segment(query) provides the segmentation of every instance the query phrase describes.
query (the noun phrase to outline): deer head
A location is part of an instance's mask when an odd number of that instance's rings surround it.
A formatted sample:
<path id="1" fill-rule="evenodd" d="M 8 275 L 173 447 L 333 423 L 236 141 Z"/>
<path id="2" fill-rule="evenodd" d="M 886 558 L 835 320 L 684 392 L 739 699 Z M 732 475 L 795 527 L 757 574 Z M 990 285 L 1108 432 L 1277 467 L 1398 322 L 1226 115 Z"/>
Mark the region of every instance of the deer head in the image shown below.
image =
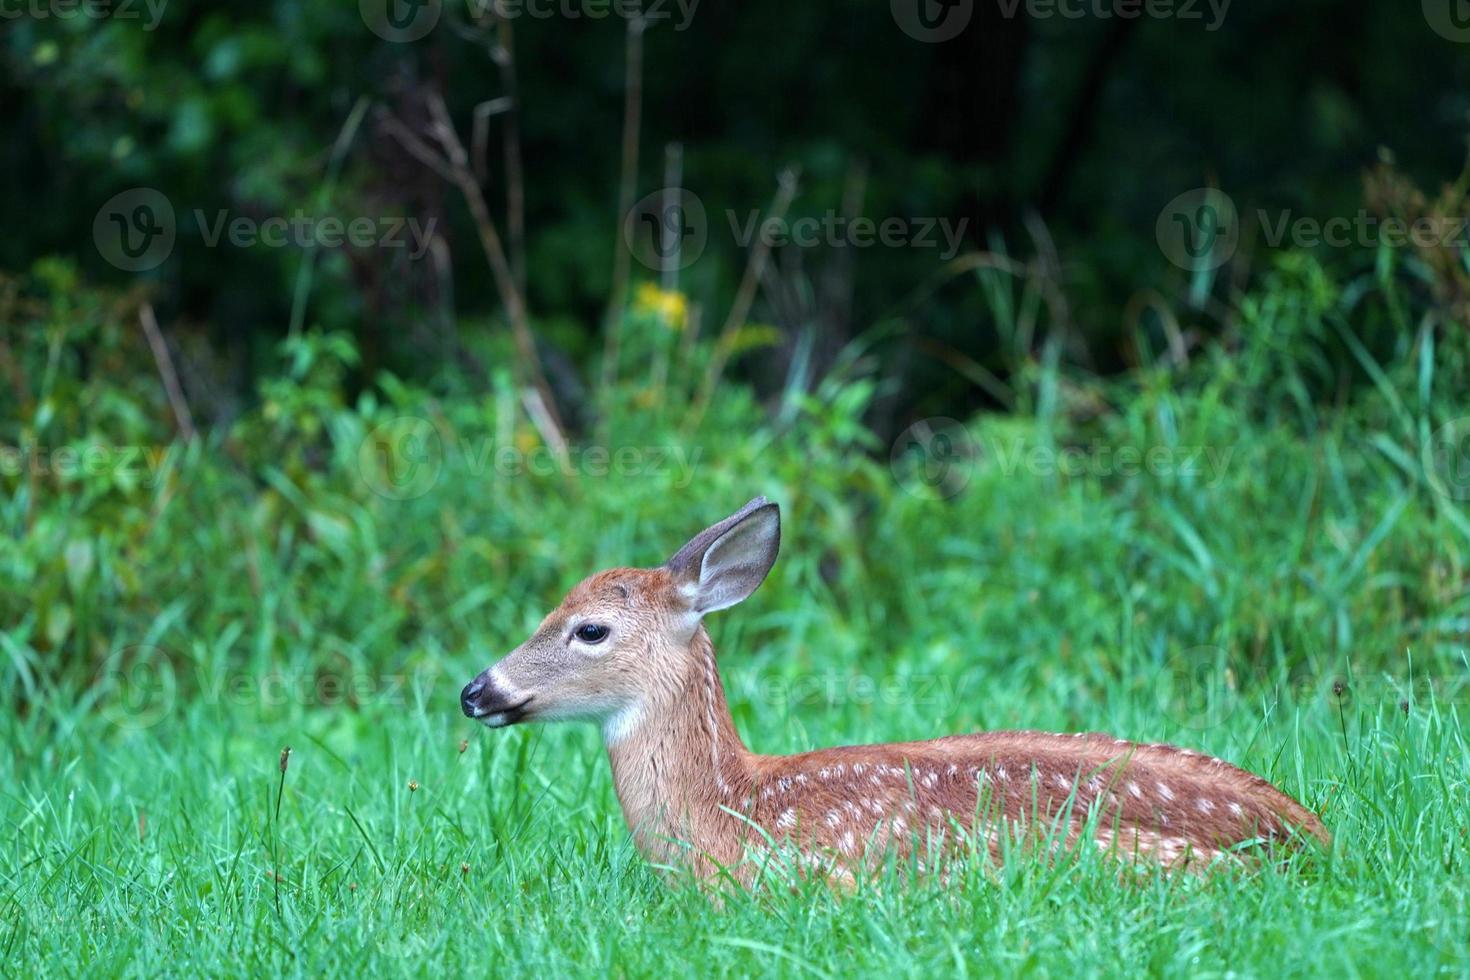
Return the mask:
<path id="1" fill-rule="evenodd" d="M 578 584 L 525 642 L 476 677 L 461 692 L 463 714 L 494 728 L 535 720 L 587 720 L 599 723 L 610 743 L 648 713 L 679 697 L 692 670 L 702 669 L 693 647 L 704 615 L 742 602 L 763 582 L 778 555 L 780 532 L 779 508 L 762 497 L 694 537 L 660 568 L 648 569 L 617 568 L 594 575 Z"/>

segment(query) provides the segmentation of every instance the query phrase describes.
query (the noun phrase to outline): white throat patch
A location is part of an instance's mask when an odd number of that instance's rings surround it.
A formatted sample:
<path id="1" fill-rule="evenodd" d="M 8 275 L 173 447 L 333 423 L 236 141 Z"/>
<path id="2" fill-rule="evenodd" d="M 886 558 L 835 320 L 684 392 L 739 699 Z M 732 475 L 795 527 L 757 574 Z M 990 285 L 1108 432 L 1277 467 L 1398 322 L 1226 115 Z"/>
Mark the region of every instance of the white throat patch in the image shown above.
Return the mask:
<path id="1" fill-rule="evenodd" d="M 635 702 L 617 711 L 606 718 L 602 726 L 602 732 L 605 745 L 610 746 L 615 745 L 634 732 L 641 724 L 644 712 L 642 702 Z"/>

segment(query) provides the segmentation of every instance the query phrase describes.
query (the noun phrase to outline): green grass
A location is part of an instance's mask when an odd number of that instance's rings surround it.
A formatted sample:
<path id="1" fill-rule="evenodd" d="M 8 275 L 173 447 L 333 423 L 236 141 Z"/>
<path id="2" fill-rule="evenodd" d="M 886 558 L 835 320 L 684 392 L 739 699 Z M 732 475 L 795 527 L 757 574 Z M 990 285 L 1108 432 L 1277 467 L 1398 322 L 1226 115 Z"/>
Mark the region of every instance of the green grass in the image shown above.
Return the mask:
<path id="1" fill-rule="evenodd" d="M 972 421 L 940 495 L 898 444 L 898 460 L 859 423 L 876 387 L 856 356 L 814 390 L 759 409 L 747 391 L 727 387 L 694 432 L 635 387 L 610 395 L 605 449 L 679 448 L 696 461 L 691 482 L 673 473 L 499 472 L 481 450 L 536 447 L 536 432 L 503 384 L 484 394 L 446 382 L 429 391 L 385 378 L 353 405 L 343 399 L 341 344 L 307 339 L 241 422 L 188 449 L 166 448 L 153 426 L 167 414 L 146 375 L 126 372 L 123 327 L 88 327 L 108 370 L 84 373 L 70 353 L 71 305 L 35 331 L 36 399 L 0 428 L 7 444 L 165 450 L 158 474 L 0 473 L 0 686 L 9 693 L 0 731 L 0 964 L 13 975 L 532 973 L 601 975 L 933 973 L 1464 975 L 1470 968 L 1470 760 L 1464 718 L 1470 699 L 1470 515 L 1433 464 L 1437 431 L 1466 414 L 1463 359 L 1426 328 L 1363 342 L 1328 315 L 1322 282 L 1279 282 L 1241 306 L 1237 345 L 1105 383 L 1045 362 L 1017 369 L 1015 411 Z M 1269 778 L 1319 812 L 1337 837 L 1331 854 L 1253 873 L 1124 883 L 1096 854 L 1050 865 L 1019 856 L 997 869 L 970 868 L 949 886 L 878 881 L 845 898 L 819 889 L 709 898 L 665 883 L 633 853 L 595 732 L 571 727 L 487 732 L 459 716 L 459 686 L 522 638 L 572 583 L 602 566 L 659 563 L 693 532 L 762 492 L 784 506 L 783 556 L 763 589 L 711 623 L 738 728 L 764 753 L 1002 728 L 1091 730 L 1206 749 Z M 374 432 L 401 415 L 426 419 L 445 440 L 420 496 L 386 497 Z M 1183 463 L 1194 446 L 1215 452 L 1209 472 L 1171 465 L 1122 472 L 1094 451 L 1138 450 Z M 1059 472 L 1045 460 L 1070 447 L 1092 462 Z M 83 293 L 87 323 L 106 315 Z"/>
<path id="2" fill-rule="evenodd" d="M 786 556 L 761 594 L 712 624 L 737 720 L 752 747 L 770 752 L 997 727 L 1097 730 L 1205 748 L 1265 775 L 1321 812 L 1338 838 L 1330 857 L 1211 881 L 1155 879 L 1127 887 L 1097 858 L 1051 868 L 1023 858 L 948 887 L 880 885 L 843 899 L 820 890 L 731 898 L 719 909 L 697 893 L 669 888 L 633 853 L 594 731 L 568 727 L 488 732 L 458 716 L 458 686 L 518 639 L 592 559 L 582 555 L 546 585 L 528 589 L 511 577 L 462 581 L 463 605 L 426 614 L 402 649 L 378 619 L 366 615 L 347 638 L 302 630 L 289 611 L 324 585 L 282 563 L 265 579 L 257 616 L 200 636 L 189 626 L 248 585 L 214 576 L 201 592 L 159 597 L 155 634 L 135 638 L 173 655 L 131 654 L 80 697 L 57 685 L 3 724 L 5 860 L 0 953 L 15 972 L 195 973 L 557 972 L 635 975 L 679 973 L 895 973 L 1462 974 L 1470 962 L 1465 858 L 1470 764 L 1463 725 L 1465 664 L 1452 641 L 1427 642 L 1422 663 L 1328 653 L 1333 608 L 1344 609 L 1357 634 L 1399 636 L 1394 604 L 1362 583 L 1277 597 L 1291 571 L 1243 563 L 1239 553 L 1307 553 L 1301 576 L 1353 563 L 1360 537 L 1261 540 L 1278 513 L 1238 514 L 1200 526 L 1217 569 L 1204 586 L 1183 555 L 1150 538 L 1132 504 L 1081 485 L 1042 495 L 1038 477 L 1002 475 L 983 465 L 968 493 L 950 503 L 897 494 L 889 518 L 873 516 L 866 546 L 887 561 L 822 575 L 798 516 L 789 526 Z M 1273 624 L 1259 662 L 1232 655 L 1221 680 L 1189 657 L 1200 639 L 1236 648 L 1263 614 Z M 647 564 L 681 538 L 623 533 L 627 539 L 590 545 Z M 1414 520 L 1433 526 L 1427 497 L 1383 547 L 1413 550 Z M 390 536 L 399 504 L 382 505 L 374 529 Z M 490 608 L 503 625 L 451 627 Z M 1361 526 L 1370 531 L 1384 518 L 1362 502 Z M 962 519 L 977 521 L 968 535 L 940 531 Z M 277 753 L 293 747 L 284 781 Z"/>
<path id="3" fill-rule="evenodd" d="M 233 704 L 190 704 L 148 730 L 115 734 L 82 706 L 47 732 L 14 720 L 6 723 L 4 908 L 0 918 L 0 951 L 9 970 L 21 975 L 111 974 L 354 974 L 442 972 L 654 975 L 680 972 L 846 975 L 854 970 L 917 975 L 956 973 L 1462 975 L 1470 956 L 1466 911 L 1466 794 L 1470 765 L 1461 721 L 1449 706 L 1356 703 L 1340 717 L 1320 705 L 1276 704 L 1265 719 L 1249 713 L 1185 741 L 1230 755 L 1322 807 L 1338 838 L 1331 855 L 1293 868 L 1199 880 L 1157 878 L 1126 887 L 1100 858 L 1051 867 L 1023 858 L 948 886 L 879 884 L 843 899 L 818 889 L 732 897 L 719 909 L 695 891 L 668 888 L 632 852 L 595 734 L 574 727 L 489 733 L 456 716 L 451 692 L 470 661 L 460 675 L 419 674 L 402 690 L 356 712 L 311 709 L 264 721 L 240 693 Z M 772 751 L 849 738 L 905 738 L 946 731 L 969 712 L 954 705 L 812 706 L 798 727 L 781 707 L 747 701 L 744 728 L 758 747 Z M 1052 692 L 977 681 L 964 697 L 999 705 L 1026 701 L 1034 721 L 1163 736 L 1152 704 L 1120 684 L 1104 691 L 1093 708 L 1070 712 Z M 727 648 L 727 672 L 749 672 L 751 651 Z M 293 749 L 283 791 L 277 752 L 287 743 Z"/>

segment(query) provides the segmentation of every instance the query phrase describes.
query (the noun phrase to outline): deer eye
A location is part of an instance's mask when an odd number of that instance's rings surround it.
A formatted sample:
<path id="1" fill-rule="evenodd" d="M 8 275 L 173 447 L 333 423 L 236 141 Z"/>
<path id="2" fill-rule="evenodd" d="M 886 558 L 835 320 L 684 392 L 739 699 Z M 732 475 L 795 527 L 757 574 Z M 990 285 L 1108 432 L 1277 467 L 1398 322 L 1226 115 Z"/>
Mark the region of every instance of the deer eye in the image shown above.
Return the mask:
<path id="1" fill-rule="evenodd" d="M 589 644 L 598 644 L 608 636 L 610 630 L 606 626 L 594 623 L 586 623 L 577 628 L 573 635 L 580 641 Z"/>

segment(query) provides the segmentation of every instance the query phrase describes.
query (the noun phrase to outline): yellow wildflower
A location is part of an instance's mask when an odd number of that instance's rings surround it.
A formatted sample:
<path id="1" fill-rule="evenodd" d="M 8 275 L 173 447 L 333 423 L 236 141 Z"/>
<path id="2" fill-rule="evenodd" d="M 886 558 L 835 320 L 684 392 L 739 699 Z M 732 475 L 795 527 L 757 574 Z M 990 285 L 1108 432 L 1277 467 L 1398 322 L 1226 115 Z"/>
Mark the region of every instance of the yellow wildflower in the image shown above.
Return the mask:
<path id="1" fill-rule="evenodd" d="M 652 281 L 640 284 L 635 295 L 634 308 L 636 312 L 657 315 L 671 330 L 682 331 L 687 326 L 688 316 L 688 301 L 686 296 L 678 291 L 665 291 Z"/>

